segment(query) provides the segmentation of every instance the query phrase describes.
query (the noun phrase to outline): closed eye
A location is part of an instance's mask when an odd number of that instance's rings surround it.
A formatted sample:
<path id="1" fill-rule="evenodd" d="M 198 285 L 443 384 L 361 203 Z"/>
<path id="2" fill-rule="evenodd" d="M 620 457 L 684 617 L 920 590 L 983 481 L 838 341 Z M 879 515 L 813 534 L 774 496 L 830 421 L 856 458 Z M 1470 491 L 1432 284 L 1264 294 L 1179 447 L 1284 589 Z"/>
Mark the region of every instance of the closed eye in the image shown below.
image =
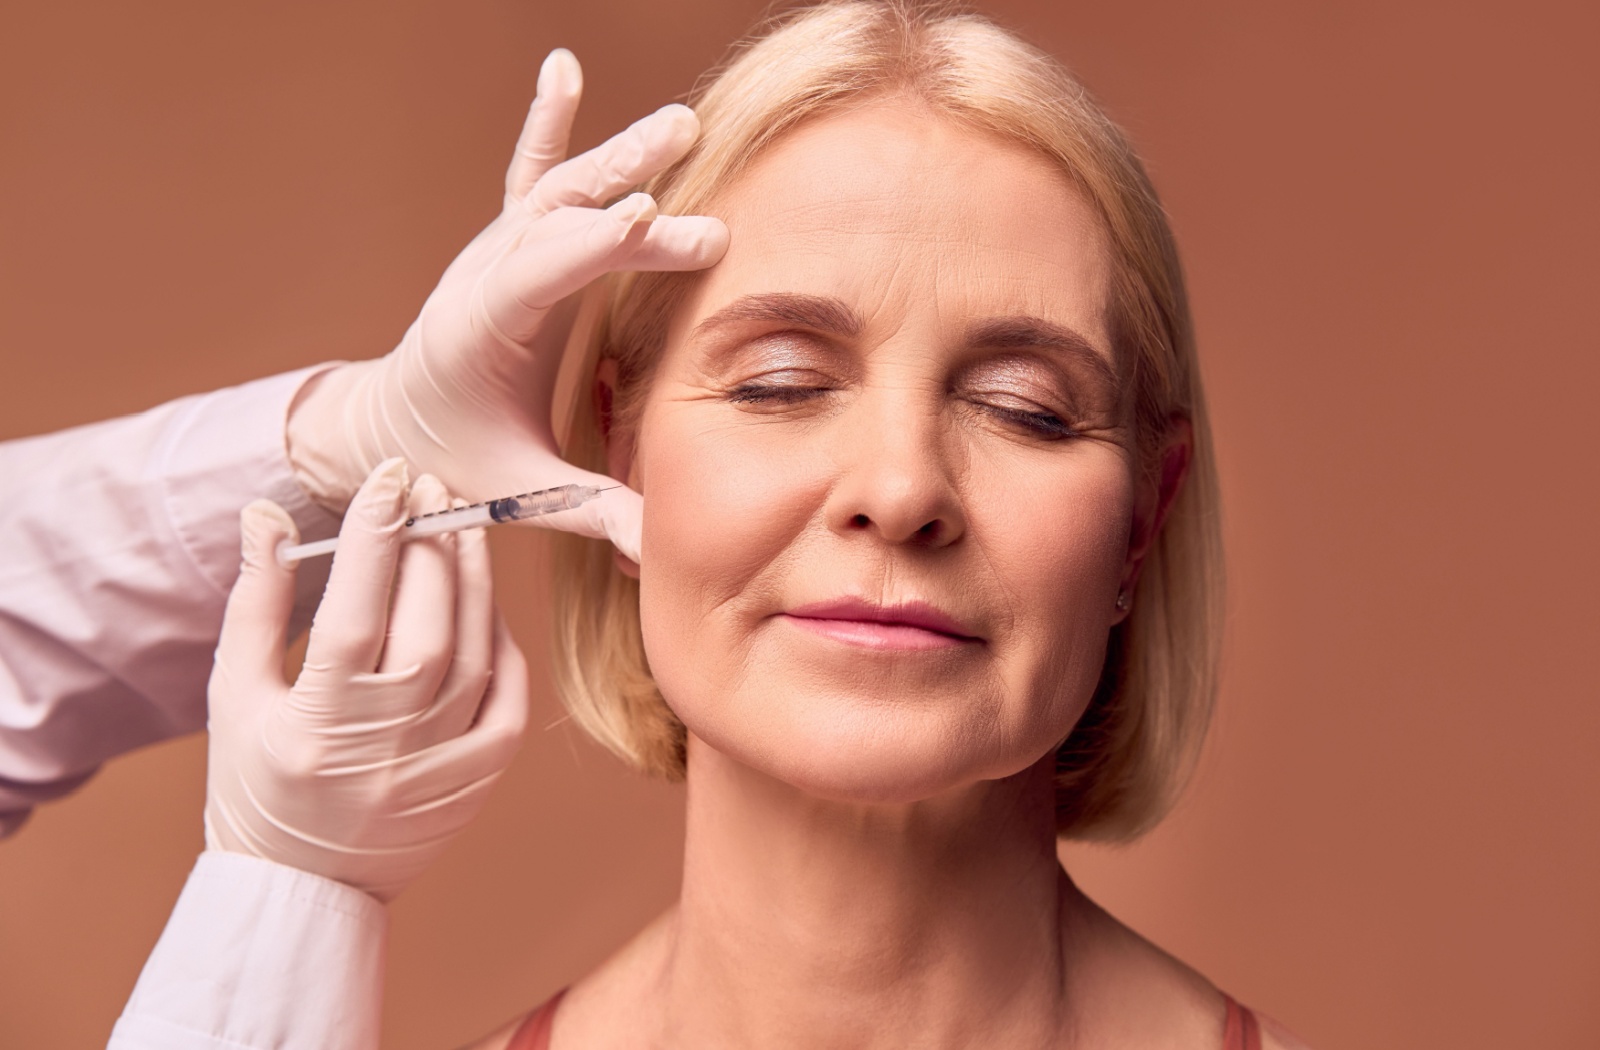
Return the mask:
<path id="1" fill-rule="evenodd" d="M 1078 436 L 1079 432 L 1054 413 L 1030 411 L 1012 407 L 983 402 L 978 402 L 984 409 L 1003 421 L 1052 439 L 1060 439 Z"/>
<path id="2" fill-rule="evenodd" d="M 747 405 L 792 405 L 820 394 L 827 394 L 831 388 L 826 377 L 802 368 L 786 368 L 778 371 L 767 371 L 734 387 L 726 395 L 731 402 Z"/>
<path id="3" fill-rule="evenodd" d="M 772 384 L 744 383 L 729 391 L 726 396 L 728 401 L 738 403 L 793 404 L 826 392 L 828 388 L 787 384 Z"/>

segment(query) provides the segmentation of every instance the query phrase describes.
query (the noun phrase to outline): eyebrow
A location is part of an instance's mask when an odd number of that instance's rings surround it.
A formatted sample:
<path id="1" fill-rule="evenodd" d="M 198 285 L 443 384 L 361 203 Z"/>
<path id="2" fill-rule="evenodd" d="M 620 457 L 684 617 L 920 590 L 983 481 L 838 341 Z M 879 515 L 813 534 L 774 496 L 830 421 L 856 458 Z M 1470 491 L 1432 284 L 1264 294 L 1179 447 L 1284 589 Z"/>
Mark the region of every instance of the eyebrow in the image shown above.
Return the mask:
<path id="1" fill-rule="evenodd" d="M 795 293 L 763 293 L 744 295 L 713 313 L 694 328 L 695 339 L 741 323 L 776 322 L 849 337 L 857 336 L 866 328 L 862 318 L 838 298 Z M 968 346 L 1018 350 L 1037 349 L 1058 352 L 1084 363 L 1113 387 L 1121 381 L 1116 369 L 1082 334 L 1067 326 L 1028 314 L 983 319 L 968 326 L 965 341 Z"/>
<path id="2" fill-rule="evenodd" d="M 829 333 L 852 337 L 859 335 L 865 326 L 861 318 L 843 302 L 835 298 L 793 293 L 763 293 L 743 296 L 717 311 L 696 326 L 693 335 L 698 337 L 735 324 L 753 322 L 779 322 Z"/>
<path id="3" fill-rule="evenodd" d="M 1033 316 L 1020 315 L 986 319 L 972 324 L 967 331 L 966 341 L 969 346 L 981 346 L 996 349 L 1038 349 L 1058 352 L 1077 360 L 1097 372 L 1100 378 L 1115 388 L 1120 382 L 1120 377 L 1112 363 L 1096 349 L 1088 339 L 1072 328 Z"/>

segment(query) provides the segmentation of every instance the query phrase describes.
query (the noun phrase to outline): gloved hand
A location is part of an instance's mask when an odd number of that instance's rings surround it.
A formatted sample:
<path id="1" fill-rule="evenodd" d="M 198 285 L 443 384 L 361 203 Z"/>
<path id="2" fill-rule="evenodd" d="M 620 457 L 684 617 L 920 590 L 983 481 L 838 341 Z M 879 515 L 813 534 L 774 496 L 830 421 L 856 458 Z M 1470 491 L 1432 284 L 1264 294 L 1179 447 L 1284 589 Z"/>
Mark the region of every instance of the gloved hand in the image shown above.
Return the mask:
<path id="1" fill-rule="evenodd" d="M 314 379 L 291 412 L 287 433 L 290 460 L 303 486 L 317 501 L 337 510 L 380 459 L 402 455 L 416 470 L 435 474 L 457 495 L 472 502 L 570 483 L 604 486 L 616 483 L 561 461 L 550 421 L 552 394 L 573 310 L 558 308 L 564 299 L 607 272 L 627 270 L 694 270 L 714 264 L 726 250 L 728 234 L 720 219 L 658 216 L 650 196 L 636 193 L 601 211 L 594 206 L 659 172 L 685 154 L 699 133 L 694 112 L 681 105 L 668 105 L 590 152 L 562 162 L 581 90 L 581 72 L 571 52 L 556 50 L 543 63 L 535 98 L 509 170 L 502 213 L 452 263 L 397 349 L 378 361 L 345 365 Z M 624 554 L 638 561 L 641 497 L 623 486 L 578 509 L 539 523 L 611 540 Z"/>
<path id="2" fill-rule="evenodd" d="M 294 572 L 275 558 L 279 541 L 298 537 L 285 511 L 268 501 L 253 502 L 242 514 L 244 564 L 227 607 L 209 690 L 210 734 L 205 823 L 207 848 L 250 854 L 350 884 L 387 902 L 420 873 L 482 806 L 488 790 L 516 752 L 526 722 L 528 682 L 525 660 L 494 610 L 487 546 L 482 529 L 401 543 L 400 531 L 406 516 L 447 508 L 450 499 L 437 479 L 420 477 L 407 498 L 404 462 L 385 462 L 357 493 L 344 521 L 329 583 L 313 625 L 303 669 L 292 687 L 283 674 L 289 615 L 294 601 Z"/>

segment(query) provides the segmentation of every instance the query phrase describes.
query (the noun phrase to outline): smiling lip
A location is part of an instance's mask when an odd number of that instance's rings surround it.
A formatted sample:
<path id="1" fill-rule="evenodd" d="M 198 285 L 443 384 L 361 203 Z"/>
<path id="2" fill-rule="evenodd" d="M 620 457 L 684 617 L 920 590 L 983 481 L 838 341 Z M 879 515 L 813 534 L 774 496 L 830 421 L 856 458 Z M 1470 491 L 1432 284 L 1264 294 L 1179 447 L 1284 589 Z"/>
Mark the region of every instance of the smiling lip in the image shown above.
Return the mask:
<path id="1" fill-rule="evenodd" d="M 926 602 L 913 601 L 891 606 L 881 606 L 860 599 L 845 598 L 801 606 L 783 613 L 783 618 L 808 631 L 848 643 L 882 649 L 923 649 L 946 648 L 981 640 L 953 618 Z"/>

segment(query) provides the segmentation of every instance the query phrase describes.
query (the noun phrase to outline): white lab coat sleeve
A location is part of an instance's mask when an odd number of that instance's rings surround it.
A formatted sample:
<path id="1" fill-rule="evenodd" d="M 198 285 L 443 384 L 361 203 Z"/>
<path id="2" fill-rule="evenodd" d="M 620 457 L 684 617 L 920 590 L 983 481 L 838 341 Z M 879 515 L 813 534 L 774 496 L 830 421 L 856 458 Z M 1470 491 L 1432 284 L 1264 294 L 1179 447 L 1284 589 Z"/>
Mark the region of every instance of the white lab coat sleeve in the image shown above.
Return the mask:
<path id="1" fill-rule="evenodd" d="M 257 858 L 220 852 L 202 853 L 112 1035 L 107 1050 L 374 1050 L 379 1039 L 387 908 L 366 893 L 337 882 Z"/>
<path id="2" fill-rule="evenodd" d="M 240 565 L 238 511 L 256 497 L 272 498 L 288 510 L 307 539 L 333 535 L 338 521 L 310 501 L 295 481 L 284 448 L 287 413 L 298 390 L 318 369 L 307 369 L 169 403 L 138 415 L 0 444 L 0 721 L 0 837 L 19 827 L 34 805 L 74 790 L 109 757 L 205 727 L 207 683 L 226 598 Z M 305 623 L 325 585 L 326 560 L 301 566 L 298 622 Z"/>

